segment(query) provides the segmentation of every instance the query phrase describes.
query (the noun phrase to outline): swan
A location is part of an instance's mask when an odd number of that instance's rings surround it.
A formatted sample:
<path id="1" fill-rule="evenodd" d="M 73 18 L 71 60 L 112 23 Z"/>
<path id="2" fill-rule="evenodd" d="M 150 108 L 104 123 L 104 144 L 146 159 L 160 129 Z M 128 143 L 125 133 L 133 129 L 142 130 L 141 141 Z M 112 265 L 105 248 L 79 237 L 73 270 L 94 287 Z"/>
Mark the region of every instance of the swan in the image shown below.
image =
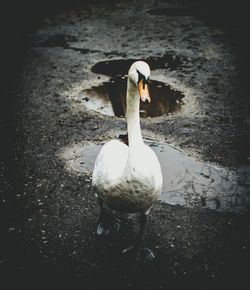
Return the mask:
<path id="1" fill-rule="evenodd" d="M 96 159 L 92 176 L 92 186 L 100 205 L 101 212 L 97 229 L 97 235 L 103 235 L 108 234 L 114 230 L 119 230 L 119 219 L 110 217 L 105 211 L 105 206 L 112 210 L 128 213 L 141 213 L 140 224 L 140 231 L 137 239 L 140 240 L 145 226 L 147 217 L 154 202 L 159 198 L 162 188 L 162 174 L 159 161 L 154 151 L 144 143 L 141 131 L 139 110 L 140 104 L 140 99 L 144 102 L 151 101 L 148 90 L 148 82 L 150 74 L 150 69 L 148 64 L 143 61 L 136 61 L 131 66 L 128 72 L 126 103 L 126 112 L 128 139 L 128 145 L 118 140 L 111 140 L 104 144 L 99 153 Z M 133 247 L 124 250 L 124 252 Z"/>

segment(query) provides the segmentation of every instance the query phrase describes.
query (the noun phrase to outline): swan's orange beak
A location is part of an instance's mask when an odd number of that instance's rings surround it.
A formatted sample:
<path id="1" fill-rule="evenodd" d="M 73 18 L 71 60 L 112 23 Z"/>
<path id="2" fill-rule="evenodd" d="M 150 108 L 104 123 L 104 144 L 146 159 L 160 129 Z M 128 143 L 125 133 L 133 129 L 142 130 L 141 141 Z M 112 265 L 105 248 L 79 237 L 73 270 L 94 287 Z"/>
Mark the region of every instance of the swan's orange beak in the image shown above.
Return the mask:
<path id="1" fill-rule="evenodd" d="M 150 95 L 149 97 L 149 92 L 147 83 L 146 83 L 142 80 L 140 80 L 138 84 L 139 93 L 140 97 L 143 102 L 147 101 L 150 102 L 151 100 Z"/>

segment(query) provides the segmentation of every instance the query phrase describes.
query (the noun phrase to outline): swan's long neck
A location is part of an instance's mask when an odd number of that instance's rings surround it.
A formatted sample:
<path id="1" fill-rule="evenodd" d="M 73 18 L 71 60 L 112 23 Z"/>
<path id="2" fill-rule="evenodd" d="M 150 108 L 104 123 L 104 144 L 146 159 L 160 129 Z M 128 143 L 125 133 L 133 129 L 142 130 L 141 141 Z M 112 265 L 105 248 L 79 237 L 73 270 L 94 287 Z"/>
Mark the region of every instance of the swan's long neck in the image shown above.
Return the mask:
<path id="1" fill-rule="evenodd" d="M 138 89 L 136 85 L 131 81 L 129 77 L 128 76 L 127 93 L 126 99 L 127 107 L 127 113 L 126 111 L 127 122 L 128 136 L 130 151 L 135 151 L 140 148 L 140 147 L 143 143 L 143 140 L 141 132 L 140 121 L 139 109 L 140 103 L 140 99 Z"/>

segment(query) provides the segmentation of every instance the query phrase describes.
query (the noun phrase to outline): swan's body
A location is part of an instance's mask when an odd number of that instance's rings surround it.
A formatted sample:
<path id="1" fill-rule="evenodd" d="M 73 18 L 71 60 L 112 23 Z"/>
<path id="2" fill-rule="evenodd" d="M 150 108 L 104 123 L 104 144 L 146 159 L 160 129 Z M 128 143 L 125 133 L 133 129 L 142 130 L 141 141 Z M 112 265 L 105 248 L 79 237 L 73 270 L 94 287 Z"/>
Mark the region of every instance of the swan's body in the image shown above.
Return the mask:
<path id="1" fill-rule="evenodd" d="M 150 147 L 142 143 L 142 144 L 133 150 L 123 143 L 117 140 L 112 140 L 105 144 L 97 158 L 95 168 L 93 182 L 94 182 L 94 186 L 99 198 L 112 208 L 126 212 L 147 212 L 155 201 L 160 197 L 162 181 L 161 175 L 161 171 L 157 157 Z"/>
<path id="2" fill-rule="evenodd" d="M 155 153 L 151 148 L 144 144 L 141 132 L 139 112 L 140 96 L 143 101 L 150 100 L 147 89 L 147 83 L 150 73 L 149 67 L 145 62 L 139 61 L 133 64 L 130 69 L 128 75 L 127 96 L 126 98 L 127 110 L 126 114 L 129 146 L 117 140 L 113 140 L 106 143 L 102 148 L 96 159 L 92 180 L 94 191 L 97 193 L 99 201 L 106 204 L 113 209 L 125 212 L 140 212 L 144 215 L 148 213 L 152 205 L 160 197 L 162 186 L 162 175 L 160 165 Z"/>

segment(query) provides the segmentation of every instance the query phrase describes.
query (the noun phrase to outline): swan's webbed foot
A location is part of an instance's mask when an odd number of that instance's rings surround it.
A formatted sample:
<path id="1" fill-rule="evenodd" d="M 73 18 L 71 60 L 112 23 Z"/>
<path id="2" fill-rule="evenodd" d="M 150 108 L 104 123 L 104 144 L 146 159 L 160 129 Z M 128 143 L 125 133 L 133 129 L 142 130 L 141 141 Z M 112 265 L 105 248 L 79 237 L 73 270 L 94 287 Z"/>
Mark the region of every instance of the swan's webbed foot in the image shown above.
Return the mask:
<path id="1" fill-rule="evenodd" d="M 138 261 L 147 262 L 153 261 L 155 259 L 155 255 L 154 255 L 153 251 L 146 247 L 141 247 L 136 244 L 127 248 L 122 251 L 123 254 L 127 254 L 127 253 L 135 256 Z"/>
<path id="2" fill-rule="evenodd" d="M 154 255 L 153 251 L 146 247 L 142 247 L 142 249 L 141 247 L 137 254 L 137 259 L 140 260 L 147 262 L 147 261 L 151 261 L 155 259 L 155 253 Z"/>
<path id="3" fill-rule="evenodd" d="M 121 224 L 121 220 L 115 216 L 111 213 L 107 213 L 103 211 L 102 211 L 99 219 L 98 222 L 96 233 L 99 236 L 105 236 L 113 234 L 119 231 L 120 229 Z"/>

